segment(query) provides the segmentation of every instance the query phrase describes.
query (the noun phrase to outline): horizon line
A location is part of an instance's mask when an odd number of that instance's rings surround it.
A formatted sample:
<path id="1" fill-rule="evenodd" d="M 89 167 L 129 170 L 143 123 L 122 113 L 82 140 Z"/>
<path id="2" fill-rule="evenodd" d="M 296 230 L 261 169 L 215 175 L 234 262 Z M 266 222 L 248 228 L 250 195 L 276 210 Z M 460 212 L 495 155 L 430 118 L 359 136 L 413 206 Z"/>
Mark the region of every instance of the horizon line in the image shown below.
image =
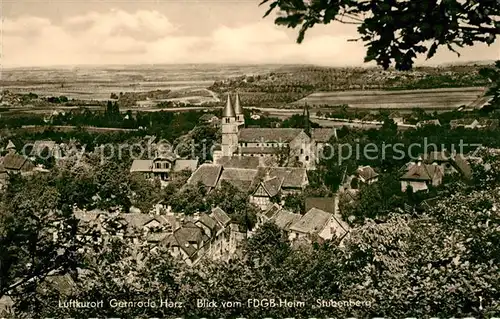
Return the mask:
<path id="1" fill-rule="evenodd" d="M 50 69 L 85 68 L 94 68 L 117 67 L 140 67 L 169 66 L 305 66 L 329 68 L 380 68 L 382 67 L 371 63 L 364 63 L 356 65 L 331 65 L 307 63 L 266 63 L 236 62 L 228 62 L 224 63 L 214 62 L 202 62 L 198 63 L 194 62 L 187 62 L 185 63 L 135 63 L 97 64 L 73 64 L 39 65 L 12 66 L 0 65 L 2 70 L 29 69 Z M 495 60 L 473 60 L 450 62 L 434 63 L 415 63 L 413 68 L 424 67 L 435 67 L 461 65 L 484 64 L 491 64 L 495 62 Z M 389 69 L 394 69 L 394 67 L 390 65 Z"/>

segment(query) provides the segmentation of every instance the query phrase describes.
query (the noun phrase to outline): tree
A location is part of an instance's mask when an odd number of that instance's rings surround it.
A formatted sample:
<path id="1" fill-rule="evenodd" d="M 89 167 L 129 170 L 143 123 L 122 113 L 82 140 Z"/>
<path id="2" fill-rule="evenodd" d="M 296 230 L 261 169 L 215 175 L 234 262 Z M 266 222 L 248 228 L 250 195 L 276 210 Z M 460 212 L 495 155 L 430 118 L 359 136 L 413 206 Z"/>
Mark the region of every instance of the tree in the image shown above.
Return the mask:
<path id="1" fill-rule="evenodd" d="M 491 87 L 488 93 L 494 97 L 490 103 L 490 107 L 496 108 L 500 108 L 500 60 L 495 62 L 495 68 L 484 68 L 480 70 L 480 74 L 489 80 L 491 84 Z"/>
<path id="2" fill-rule="evenodd" d="M 407 70 L 412 68 L 414 61 L 418 54 L 426 53 L 428 58 L 432 58 L 439 47 L 445 46 L 450 50 L 457 53 L 456 48 L 471 46 L 478 42 L 492 45 L 500 33 L 500 7 L 497 0 L 473 1 L 427 0 L 419 1 L 403 1 L 399 0 L 381 1 L 347 0 L 330 1 L 314 0 L 310 1 L 302 0 L 295 1 L 287 0 L 262 0 L 261 5 L 268 3 L 269 7 L 264 17 L 276 10 L 279 14 L 274 23 L 292 28 L 300 27 L 297 42 L 301 43 L 304 39 L 306 31 L 318 24 L 328 24 L 334 22 L 357 25 L 360 36 L 357 40 L 365 41 L 367 48 L 365 62 L 375 61 L 386 69 L 393 63 L 398 70 Z"/>
<path id="3" fill-rule="evenodd" d="M 397 125 L 394 121 L 393 119 L 387 118 L 386 118 L 383 123 L 381 130 L 388 133 L 392 135 L 397 134 Z"/>
<path id="4" fill-rule="evenodd" d="M 36 289 L 50 275 L 64 274 L 74 270 L 81 261 L 80 249 L 85 243 L 76 236 L 77 222 L 70 212 L 71 203 L 63 202 L 61 195 L 58 190 L 53 184 L 50 176 L 40 174 L 28 177 L 13 176 L 10 180 L 7 188 L 1 198 L 0 233 L 0 298 L 7 294 L 14 298 L 18 304 L 26 302 L 36 309 L 41 304 L 36 294 Z"/>
<path id="5" fill-rule="evenodd" d="M 383 224 L 371 221 L 353 229 L 340 247 L 334 243 L 317 244 L 299 249 L 291 249 L 283 231 L 271 223 L 265 224 L 249 238 L 241 257 L 235 256 L 231 262 L 204 262 L 191 270 L 173 260 L 162 246 L 151 252 L 150 248 L 124 244 L 119 241 L 86 256 L 85 271 L 81 280 L 75 281 L 75 291 L 62 299 L 57 293 L 51 294 L 36 291 L 40 306 L 27 313 L 27 317 L 112 317 L 135 318 L 176 316 L 230 318 L 238 316 L 247 318 L 264 317 L 295 317 L 299 318 L 318 317 L 352 317 L 361 318 L 382 316 L 393 318 L 424 317 L 447 317 L 452 316 L 490 318 L 500 311 L 500 271 L 500 239 L 498 209 L 500 202 L 499 188 L 487 192 L 481 191 L 458 192 L 438 203 L 424 216 L 391 215 Z M 88 308 L 58 307 L 59 300 L 106 300 L 115 299 L 128 301 L 151 300 L 158 301 L 158 297 L 184 302 L 182 308 L 155 307 L 102 307 Z M 200 308 L 196 306 L 196 299 L 247 301 L 264 297 L 304 301 L 305 307 L 234 307 Z M 317 299 L 348 300 L 369 302 L 369 305 L 350 307 L 315 307 Z"/>
<path id="6" fill-rule="evenodd" d="M 39 155 L 38 153 L 35 159 L 36 164 L 41 164 L 47 169 L 52 169 L 55 165 L 55 159 L 52 155 L 48 147 L 44 147 L 41 151 Z"/>
<path id="7" fill-rule="evenodd" d="M 248 194 L 240 190 L 228 182 L 223 181 L 221 187 L 214 190 L 207 196 L 206 200 L 210 207 L 219 207 L 231 216 L 232 220 L 247 229 L 252 230 L 257 221 L 257 207 L 256 207 L 248 202 Z"/>

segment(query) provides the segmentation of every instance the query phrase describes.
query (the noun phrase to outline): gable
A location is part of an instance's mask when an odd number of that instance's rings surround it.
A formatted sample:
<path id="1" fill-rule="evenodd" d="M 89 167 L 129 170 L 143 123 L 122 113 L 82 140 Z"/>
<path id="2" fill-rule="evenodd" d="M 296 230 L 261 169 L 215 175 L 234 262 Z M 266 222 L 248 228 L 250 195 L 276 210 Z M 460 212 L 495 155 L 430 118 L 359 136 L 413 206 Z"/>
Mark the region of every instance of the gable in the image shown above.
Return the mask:
<path id="1" fill-rule="evenodd" d="M 299 134 L 290 142 L 290 144 L 303 143 L 310 143 L 311 139 L 302 129 Z"/>
<path id="2" fill-rule="evenodd" d="M 255 196 L 262 197 L 270 197 L 270 196 L 266 190 L 261 183 L 256 190 L 253 195 Z"/>
<path id="3" fill-rule="evenodd" d="M 162 224 L 158 221 L 155 219 L 152 220 L 144 224 L 144 227 L 149 228 L 157 228 L 162 226 Z"/>

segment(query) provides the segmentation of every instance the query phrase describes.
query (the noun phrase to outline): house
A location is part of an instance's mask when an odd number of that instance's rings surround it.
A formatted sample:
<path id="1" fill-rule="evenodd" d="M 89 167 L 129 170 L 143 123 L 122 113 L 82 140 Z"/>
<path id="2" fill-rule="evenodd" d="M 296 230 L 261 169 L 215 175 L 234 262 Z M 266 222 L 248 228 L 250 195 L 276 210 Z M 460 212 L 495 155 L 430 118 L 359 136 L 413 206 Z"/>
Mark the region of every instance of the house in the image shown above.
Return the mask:
<path id="1" fill-rule="evenodd" d="M 225 182 L 233 186 L 239 190 L 246 193 L 250 192 L 258 181 L 257 178 L 258 170 L 252 169 L 228 168 L 224 168 L 217 183 L 217 187 L 220 188 Z"/>
<path id="2" fill-rule="evenodd" d="M 15 173 L 26 174 L 32 172 L 35 167 L 34 163 L 32 163 L 27 157 L 17 154 L 13 153 L 9 153 L 1 160 L 1 165 L 3 165 L 3 169 L 8 173 Z"/>
<path id="3" fill-rule="evenodd" d="M 219 127 L 220 125 L 220 119 L 216 116 L 215 115 L 210 113 L 205 113 L 207 114 L 203 114 L 199 119 L 199 122 L 206 125 L 211 125 L 215 127 Z"/>
<path id="4" fill-rule="evenodd" d="M 405 192 L 410 185 L 413 191 L 413 192 L 422 191 L 427 191 L 431 185 L 434 186 L 439 186 L 442 182 L 444 172 L 441 166 L 437 165 L 429 164 L 425 164 L 420 161 L 418 163 L 410 165 L 408 169 L 404 175 L 400 178 L 401 188 L 401 192 Z"/>
<path id="5" fill-rule="evenodd" d="M 213 209 L 210 215 L 210 217 L 214 218 L 214 219 L 220 226 L 221 227 L 227 227 L 229 224 L 231 220 L 231 219 L 221 208 L 217 207 Z"/>
<path id="6" fill-rule="evenodd" d="M 450 120 L 450 128 L 455 129 L 459 128 L 472 129 L 494 129 L 499 127 L 499 120 L 497 119 L 481 119 L 468 118 L 464 119 Z"/>
<path id="7" fill-rule="evenodd" d="M 295 242 L 304 241 L 308 243 L 318 242 L 321 243 L 327 240 L 331 240 L 335 238 L 341 240 L 348 234 L 349 229 L 346 223 L 342 221 L 339 217 L 319 209 L 315 208 L 312 208 L 298 220 L 293 223 L 289 228 L 289 241 Z"/>
<path id="8" fill-rule="evenodd" d="M 273 167 L 257 167 L 256 169 L 227 167 L 217 164 L 202 164 L 191 176 L 186 183 L 193 185 L 200 183 L 210 191 L 215 188 L 220 188 L 224 183 L 228 183 L 240 190 L 251 194 L 250 201 L 265 210 L 273 198 L 279 194 L 288 194 L 300 192 L 308 185 L 307 171 L 305 168 Z M 254 163 L 248 162 L 239 164 L 249 164 L 253 165 Z"/>
<path id="9" fill-rule="evenodd" d="M 427 126 L 441 126 L 440 121 L 438 119 L 435 119 L 431 120 L 427 120 L 418 122 L 416 125 L 417 128 L 421 128 Z"/>
<path id="10" fill-rule="evenodd" d="M 188 171 L 193 172 L 196 170 L 198 163 L 198 159 L 182 159 L 178 158 L 172 153 L 165 153 L 167 154 L 159 155 L 151 160 L 134 160 L 129 171 L 132 173 L 140 173 L 149 179 L 155 178 L 164 181 L 168 181 L 172 172 Z"/>
<path id="11" fill-rule="evenodd" d="M 190 222 L 185 223 L 172 234 L 164 239 L 162 243 L 166 245 L 173 256 L 179 258 L 184 261 L 187 265 L 191 266 L 198 262 L 203 255 L 204 251 L 204 245 L 210 239 L 207 235 L 203 233 L 203 229 Z"/>
<path id="12" fill-rule="evenodd" d="M 239 226 L 231 222 L 231 218 L 221 209 L 217 207 L 212 210 L 211 214 L 200 214 L 196 215 L 191 219 L 183 223 L 181 227 L 177 229 L 163 240 L 162 244 L 166 245 L 173 256 L 182 259 L 187 265 L 191 266 L 196 264 L 203 258 L 210 258 L 215 260 L 225 258 L 230 258 L 236 251 L 246 237 L 246 231 L 241 230 Z"/>
<path id="13" fill-rule="evenodd" d="M 275 203 L 274 203 L 266 210 L 257 216 L 258 218 L 258 223 L 256 224 L 263 224 L 271 220 L 282 208 L 279 204 Z"/>
<path id="14" fill-rule="evenodd" d="M 290 233 L 290 226 L 294 224 L 296 222 L 301 219 L 302 215 L 290 212 L 290 211 L 282 209 L 278 211 L 272 216 L 271 221 L 275 223 L 279 228 L 283 230 L 288 234 Z"/>
<path id="15" fill-rule="evenodd" d="M 206 187 L 209 192 L 217 186 L 217 185 L 223 169 L 222 165 L 212 164 L 203 164 L 195 170 L 187 181 L 187 184 L 196 185 L 200 183 Z"/>
<path id="16" fill-rule="evenodd" d="M 259 182 L 254 189 L 250 197 L 250 202 L 265 210 L 269 208 L 275 198 L 279 195 L 285 195 L 299 193 L 309 184 L 306 169 L 302 168 L 271 167 L 267 168 L 260 168 L 258 174 Z"/>
<path id="17" fill-rule="evenodd" d="M 283 183 L 283 179 L 276 176 L 273 177 L 269 177 L 265 180 L 261 181 L 257 188 L 253 193 L 251 197 L 250 202 L 258 206 L 263 210 L 267 209 L 272 203 L 272 199 L 277 197 L 280 192 Z"/>
<path id="18" fill-rule="evenodd" d="M 329 143 L 332 138 L 337 138 L 337 134 L 336 130 L 333 130 L 329 128 L 315 128 L 311 129 L 311 137 L 313 141 L 315 141 L 318 153 L 319 152 L 321 152 L 325 145 Z"/>
<path id="19" fill-rule="evenodd" d="M 388 118 L 393 120 L 397 125 L 404 124 L 404 119 L 400 113 L 398 112 L 392 112 L 388 117 Z"/>
<path id="20" fill-rule="evenodd" d="M 210 214 L 204 213 L 188 216 L 170 213 L 157 215 L 152 215 L 140 213 L 112 213 L 101 211 L 91 211 L 75 210 L 74 215 L 79 221 L 82 231 L 76 236 L 85 237 L 95 243 L 102 243 L 107 242 L 109 236 L 116 236 L 134 245 L 141 246 L 147 245 L 153 250 L 160 246 L 166 247 L 174 258 L 179 258 L 189 265 L 193 265 L 203 258 L 219 259 L 224 258 L 230 258 L 240 244 L 242 239 L 246 237 L 246 231 L 240 231 L 239 227 L 235 226 L 230 217 L 221 209 L 217 207 L 212 210 Z M 98 232 L 86 232 L 89 228 Z M 109 232 L 110 228 L 114 232 Z"/>
<path id="21" fill-rule="evenodd" d="M 269 222 L 275 223 L 279 228 L 283 230 L 287 233 L 289 233 L 289 229 L 290 225 L 297 221 L 301 218 L 300 214 L 293 213 L 287 210 L 282 208 L 278 203 L 273 203 L 268 209 L 257 216 L 258 218 L 257 228 L 262 224 Z"/>
<path id="22" fill-rule="evenodd" d="M 440 151 L 435 151 L 424 154 L 419 156 L 418 161 L 422 161 L 423 163 L 428 164 L 439 165 L 442 169 L 445 175 L 457 173 L 461 174 L 464 178 L 470 178 L 472 175 L 472 169 L 470 165 L 463 155 L 459 154 L 452 154 L 446 150 Z"/>
<path id="23" fill-rule="evenodd" d="M 315 169 L 316 166 L 318 150 L 324 147 L 331 137 L 336 136 L 336 130 L 332 128 L 328 129 L 290 128 L 255 128 L 245 127 L 245 122 L 243 114 L 243 109 L 239 100 L 239 95 L 236 95 L 236 100 L 234 108 L 228 94 L 227 103 L 223 110 L 222 123 L 222 141 L 220 150 L 214 151 L 214 163 L 220 164 L 221 157 L 260 157 L 274 159 L 279 162 L 279 158 L 283 155 L 303 167 L 309 169 Z"/>
<path id="24" fill-rule="evenodd" d="M 356 171 L 356 176 L 360 182 L 364 183 L 365 184 L 371 184 L 378 181 L 378 178 L 379 174 L 375 172 L 375 170 L 370 166 L 360 166 Z"/>

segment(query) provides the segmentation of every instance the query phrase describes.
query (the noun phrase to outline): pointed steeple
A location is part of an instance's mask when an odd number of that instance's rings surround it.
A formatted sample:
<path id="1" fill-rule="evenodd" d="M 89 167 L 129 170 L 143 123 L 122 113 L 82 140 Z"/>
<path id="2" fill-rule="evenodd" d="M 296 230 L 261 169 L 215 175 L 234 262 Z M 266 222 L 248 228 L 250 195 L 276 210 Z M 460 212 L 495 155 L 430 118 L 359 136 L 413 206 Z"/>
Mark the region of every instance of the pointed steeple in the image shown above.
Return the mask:
<path id="1" fill-rule="evenodd" d="M 227 98 L 227 102 L 225 107 L 223 111 L 223 117 L 235 117 L 235 112 L 232 105 L 231 100 L 230 94 L 228 94 Z"/>
<path id="2" fill-rule="evenodd" d="M 237 92 L 235 99 L 235 103 L 234 110 L 236 115 L 244 114 L 243 113 L 243 109 L 240 102 L 239 94 Z"/>
<path id="3" fill-rule="evenodd" d="M 309 136 L 311 136 L 310 122 L 310 118 L 309 109 L 307 102 L 305 103 L 304 116 L 304 129 L 305 133 Z"/>

